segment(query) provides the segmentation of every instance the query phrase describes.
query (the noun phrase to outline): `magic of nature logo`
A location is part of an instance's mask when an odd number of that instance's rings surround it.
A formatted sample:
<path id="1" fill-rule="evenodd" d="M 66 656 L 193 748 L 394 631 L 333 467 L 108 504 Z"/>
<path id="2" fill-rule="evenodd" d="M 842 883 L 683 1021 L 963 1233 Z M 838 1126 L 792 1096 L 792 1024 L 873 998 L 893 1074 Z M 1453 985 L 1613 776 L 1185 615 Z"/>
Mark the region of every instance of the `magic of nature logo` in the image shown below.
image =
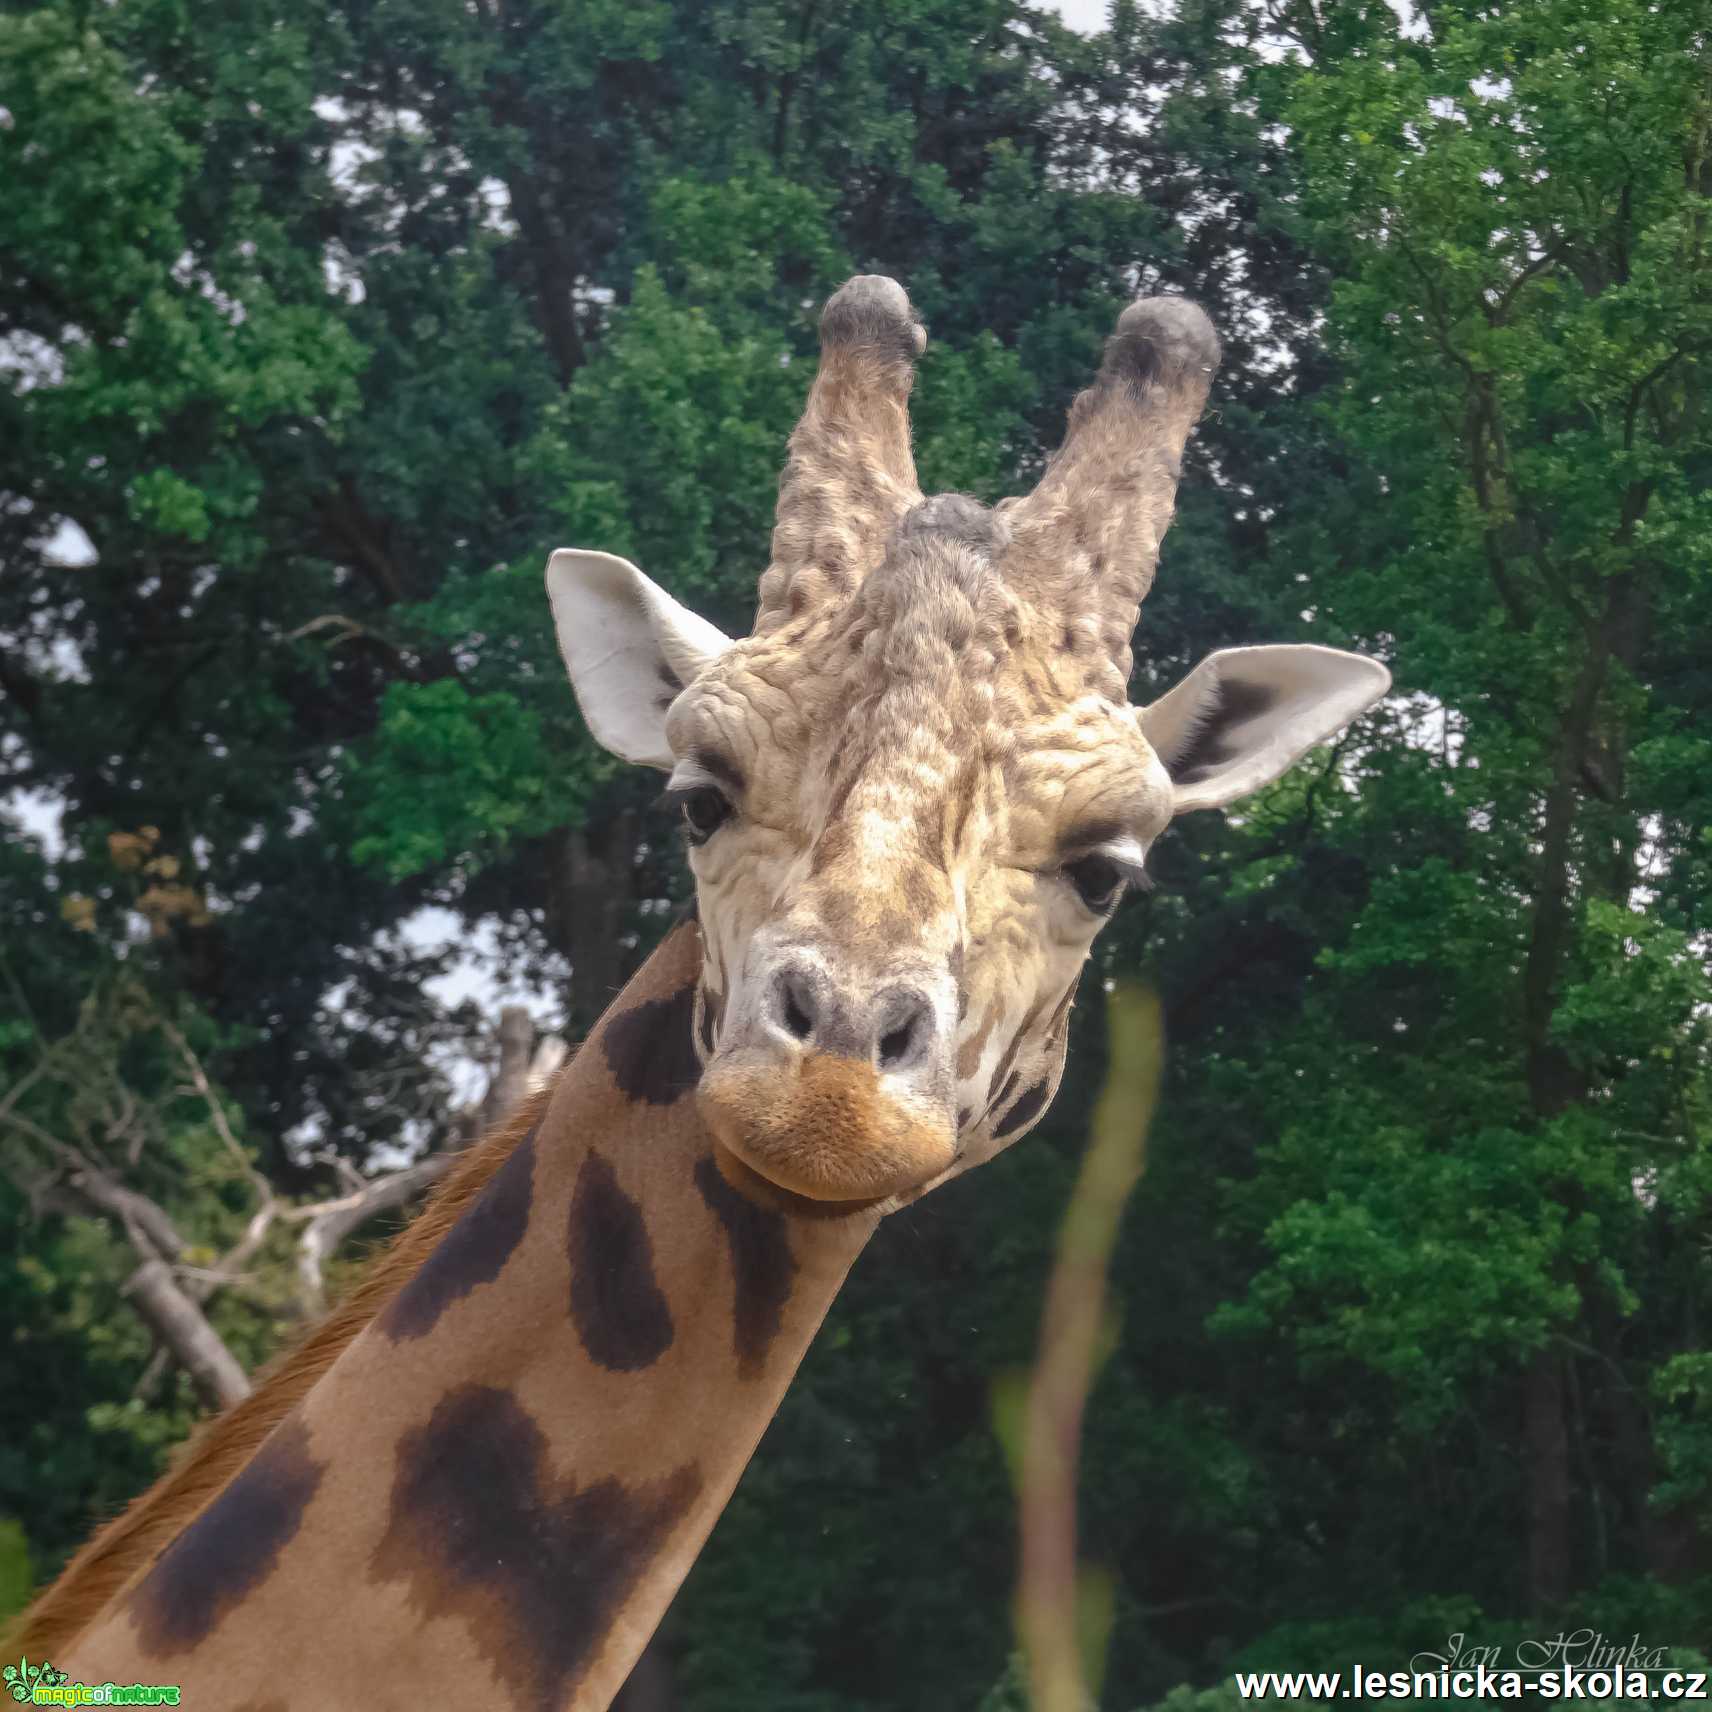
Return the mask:
<path id="1" fill-rule="evenodd" d="M 67 1673 L 42 1660 L 33 1664 L 25 1657 L 17 1665 L 7 1664 L 0 1671 L 0 1677 L 13 1700 L 34 1705 L 74 1707 L 95 1706 L 153 1705 L 177 1706 L 180 1702 L 180 1686 L 175 1684 L 117 1684 L 110 1682 L 95 1684 L 69 1681 Z"/>

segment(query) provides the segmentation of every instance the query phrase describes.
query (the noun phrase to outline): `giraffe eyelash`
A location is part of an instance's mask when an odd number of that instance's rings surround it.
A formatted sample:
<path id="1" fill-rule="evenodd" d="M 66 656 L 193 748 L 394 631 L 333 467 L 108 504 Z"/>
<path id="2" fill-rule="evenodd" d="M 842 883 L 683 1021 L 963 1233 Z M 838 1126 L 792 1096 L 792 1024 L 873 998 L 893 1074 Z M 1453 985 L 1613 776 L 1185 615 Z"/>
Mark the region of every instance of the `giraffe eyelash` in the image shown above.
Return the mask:
<path id="1" fill-rule="evenodd" d="M 1096 917 L 1109 918 L 1116 910 L 1128 890 L 1145 888 L 1150 883 L 1138 860 L 1126 851 L 1115 851 L 1095 847 L 1073 856 L 1061 864 L 1059 875 L 1077 894 L 1084 908 Z"/>
<path id="2" fill-rule="evenodd" d="M 735 814 L 735 806 L 725 790 L 713 781 L 693 779 L 669 785 L 659 798 L 660 804 L 678 812 L 684 837 L 693 846 L 703 845 Z"/>

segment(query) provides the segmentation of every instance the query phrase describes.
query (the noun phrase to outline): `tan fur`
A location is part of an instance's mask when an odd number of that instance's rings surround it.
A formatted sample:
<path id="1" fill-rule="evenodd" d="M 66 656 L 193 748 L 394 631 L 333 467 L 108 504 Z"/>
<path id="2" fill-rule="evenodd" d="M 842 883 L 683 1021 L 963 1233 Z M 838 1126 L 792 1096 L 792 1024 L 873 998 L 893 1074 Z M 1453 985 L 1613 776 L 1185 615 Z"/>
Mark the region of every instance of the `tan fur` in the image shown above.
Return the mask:
<path id="1" fill-rule="evenodd" d="M 229 1486 L 216 1538 L 242 1561 L 208 1557 L 210 1534 L 192 1528 L 53 1660 L 82 1679 L 179 1681 L 189 1704 L 220 1706 L 281 1698 L 284 1712 L 323 1712 L 357 1702 L 383 1712 L 452 1703 L 593 1712 L 609 1703 L 715 1521 L 879 1210 L 755 1204 L 736 1186 L 681 1082 L 648 1080 L 671 1066 L 701 963 L 696 929 L 683 927 L 655 953 L 555 1084 L 520 1177 L 499 1175 L 434 1259 L 463 1281 L 449 1293 L 397 1293 L 310 1388 L 244 1473 L 284 1470 L 303 1492 L 285 1508 L 230 1508 L 244 1481 Z M 493 1231 L 494 1195 L 524 1213 L 493 1259 L 470 1270 L 469 1230 Z M 243 1556 L 256 1524 L 281 1528 L 280 1544 Z M 636 1313 L 650 1299 L 665 1319 L 653 1330 Z M 491 1542 L 473 1556 L 460 1541 L 484 1528 Z M 578 1573 L 593 1554 L 600 1574 Z"/>
<path id="2" fill-rule="evenodd" d="M 79 1550 L 56 1581 L 18 1617 L 0 1642 L 0 1653 L 54 1659 L 250 1459 L 260 1445 L 421 1264 L 545 1110 L 551 1087 L 529 1097 L 515 1112 L 464 1154 L 418 1215 L 364 1273 L 345 1300 L 261 1372 L 252 1395 L 209 1422 L 180 1449 L 174 1466 Z"/>

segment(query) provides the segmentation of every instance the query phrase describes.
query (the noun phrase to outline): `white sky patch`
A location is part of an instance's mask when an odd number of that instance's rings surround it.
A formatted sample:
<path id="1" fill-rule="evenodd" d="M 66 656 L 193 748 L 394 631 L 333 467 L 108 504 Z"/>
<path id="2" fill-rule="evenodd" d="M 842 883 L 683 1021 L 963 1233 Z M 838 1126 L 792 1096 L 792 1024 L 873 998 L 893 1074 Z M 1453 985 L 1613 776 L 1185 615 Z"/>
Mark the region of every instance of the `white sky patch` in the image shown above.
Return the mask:
<path id="1" fill-rule="evenodd" d="M 242 325 L 247 319 L 247 311 L 242 303 L 220 288 L 214 277 L 200 262 L 194 251 L 188 250 L 181 254 L 170 271 L 174 281 L 187 290 L 193 290 L 211 304 L 230 325 Z M 254 244 L 239 245 L 239 252 L 246 260 L 254 256 Z"/>
<path id="2" fill-rule="evenodd" d="M 74 641 L 66 637 L 49 637 L 44 641 L 32 636 L 24 639 L 23 656 L 34 673 L 55 682 L 89 683 L 91 679 L 80 649 Z"/>
<path id="3" fill-rule="evenodd" d="M 478 187 L 478 194 L 487 211 L 483 223 L 486 229 L 500 235 L 510 235 L 518 230 L 517 223 L 511 216 L 511 199 L 509 189 L 501 179 L 492 176 L 482 178 Z"/>
<path id="4" fill-rule="evenodd" d="M 57 386 L 64 378 L 64 358 L 55 345 L 35 334 L 20 329 L 0 341 L 0 377 L 14 392 L 21 393 L 43 386 Z"/>
<path id="5" fill-rule="evenodd" d="M 450 1089 L 450 1107 L 429 1117 L 410 1117 L 403 1123 L 398 1146 L 377 1149 L 363 1166 L 372 1175 L 402 1167 L 443 1138 L 444 1121 L 456 1110 L 478 1104 L 487 1093 L 497 1064 L 496 1030 L 502 1006 L 522 1004 L 535 1024 L 537 1041 L 562 1026 L 569 966 L 557 958 L 549 981 L 532 984 L 509 973 L 510 960 L 500 945 L 499 924 L 490 917 L 471 926 L 450 907 L 431 905 L 420 908 L 378 937 L 376 944 L 400 946 L 413 953 L 430 954 L 454 947 L 456 954 L 447 973 L 422 983 L 422 996 L 448 1013 L 466 1002 L 476 1005 L 486 1026 L 479 1042 L 453 1030 L 444 1039 L 429 1039 L 422 1060 L 424 1069 L 443 1077 Z M 320 1119 L 312 1116 L 289 1131 L 283 1139 L 294 1157 L 310 1158 L 327 1140 Z M 347 1018 L 353 983 L 344 979 L 324 991 L 319 1006 L 323 1026 L 335 1029 Z"/>
<path id="6" fill-rule="evenodd" d="M 64 800 L 52 793 L 40 790 L 20 789 L 12 791 L 0 806 L 0 813 L 41 846 L 49 861 L 58 861 L 66 851 L 63 830 Z"/>
<path id="7" fill-rule="evenodd" d="M 1412 39 L 1425 39 L 1431 36 L 1430 26 L 1426 18 L 1420 14 L 1410 0 L 1387 0 L 1389 7 L 1398 18 L 1402 36 Z"/>
<path id="8" fill-rule="evenodd" d="M 1460 763 L 1464 741 L 1462 716 L 1425 692 L 1416 692 L 1407 696 L 1395 695 L 1389 698 L 1392 705 L 1404 713 L 1403 737 L 1407 747 L 1439 753 L 1446 764 L 1454 767 Z"/>
<path id="9" fill-rule="evenodd" d="M 404 944 L 420 952 L 433 952 L 456 946 L 457 956 L 446 974 L 424 983 L 424 993 L 448 1010 L 472 1001 L 491 1025 L 497 1023 L 502 1006 L 518 1003 L 530 1012 L 539 1034 L 561 1026 L 564 1002 L 553 986 L 525 983 L 508 970 L 508 959 L 500 947 L 497 924 L 491 920 L 479 921 L 472 930 L 455 911 L 441 906 L 425 906 L 400 922 L 396 931 Z M 486 1089 L 493 1065 L 450 1052 L 437 1063 L 453 1085 L 456 1103 L 468 1103 L 480 1098 Z"/>
<path id="10" fill-rule="evenodd" d="M 425 984 L 425 992 L 449 1009 L 471 999 L 487 1014 L 496 1015 L 503 1004 L 523 1004 L 543 1026 L 556 1021 L 563 1004 L 551 988 L 520 982 L 505 975 L 496 922 L 479 921 L 472 930 L 458 913 L 444 906 L 430 905 L 419 909 L 399 923 L 396 930 L 405 944 L 418 951 L 433 952 L 457 945 L 461 958 L 450 973 Z"/>
<path id="11" fill-rule="evenodd" d="M 353 305 L 363 302 L 366 296 L 366 287 L 345 246 L 336 240 L 332 240 L 323 248 L 322 263 L 324 285 L 330 296 Z"/>
<path id="12" fill-rule="evenodd" d="M 74 520 L 62 518 L 44 550 L 44 555 L 50 566 L 57 568 L 80 568 L 96 563 L 98 555 L 87 533 Z"/>
<path id="13" fill-rule="evenodd" d="M 1098 33 L 1107 27 L 1110 9 L 1110 0 L 1042 0 L 1043 9 L 1056 12 L 1069 27 L 1083 34 Z"/>

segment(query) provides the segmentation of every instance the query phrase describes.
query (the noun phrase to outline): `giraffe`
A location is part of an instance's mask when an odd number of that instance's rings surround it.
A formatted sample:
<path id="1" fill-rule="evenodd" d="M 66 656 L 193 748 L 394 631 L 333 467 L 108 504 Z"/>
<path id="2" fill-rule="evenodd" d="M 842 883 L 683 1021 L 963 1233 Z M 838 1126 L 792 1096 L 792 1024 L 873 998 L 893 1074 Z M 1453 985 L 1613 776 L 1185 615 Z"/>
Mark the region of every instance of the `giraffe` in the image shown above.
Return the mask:
<path id="1" fill-rule="evenodd" d="M 13 1638 L 81 1680 L 181 1683 L 186 1705 L 278 1712 L 465 1702 L 584 1711 L 609 1705 L 721 1511 L 836 1292 L 880 1218 L 988 1159 L 1032 1128 L 1058 1088 L 1073 992 L 1093 940 L 1175 814 L 1227 804 L 1268 782 L 1383 696 L 1390 677 L 1376 661 L 1313 645 L 1219 651 L 1146 708 L 1127 703 L 1131 635 L 1175 500 L 1180 461 L 1220 356 L 1208 318 L 1185 299 L 1146 298 L 1127 308 L 1035 491 L 989 509 L 962 495 L 920 495 L 906 408 L 925 334 L 899 284 L 858 275 L 825 306 L 819 366 L 790 446 L 752 635 L 729 640 L 619 557 L 557 551 L 546 571 L 553 620 L 576 698 L 595 737 L 622 758 L 664 770 L 683 819 L 697 902 L 619 996 L 557 1081 L 475 1149 L 349 1300 L 75 1560 Z"/>

